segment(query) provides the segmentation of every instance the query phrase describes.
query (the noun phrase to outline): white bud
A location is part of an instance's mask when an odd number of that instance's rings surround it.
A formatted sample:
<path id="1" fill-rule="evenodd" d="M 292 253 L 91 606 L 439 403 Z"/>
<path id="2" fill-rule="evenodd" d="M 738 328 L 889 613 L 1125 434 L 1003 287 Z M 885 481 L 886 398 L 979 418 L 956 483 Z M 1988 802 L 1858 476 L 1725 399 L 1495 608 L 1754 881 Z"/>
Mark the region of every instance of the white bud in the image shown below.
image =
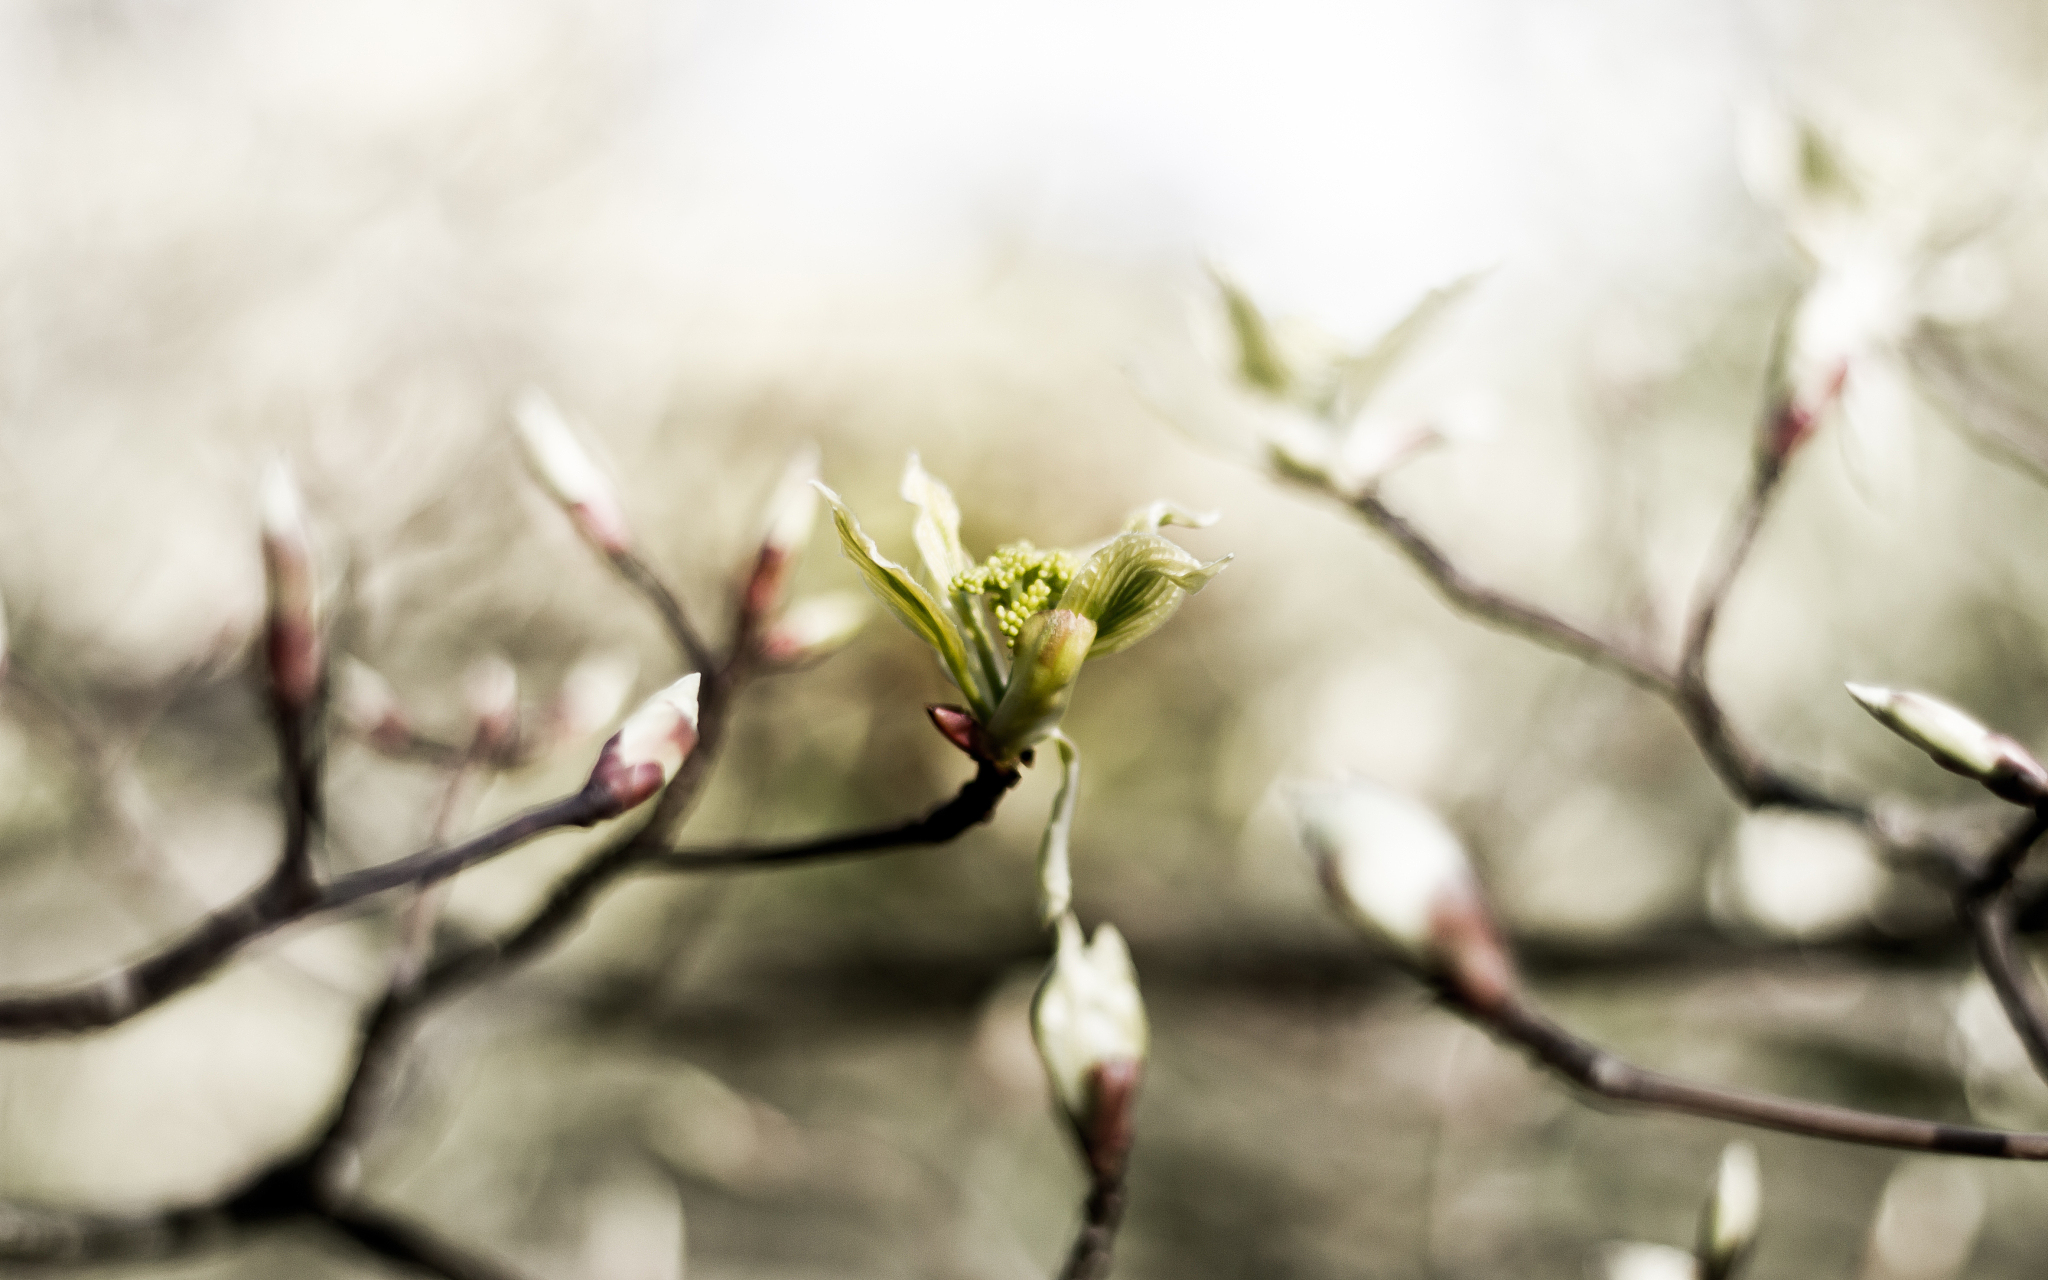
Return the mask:
<path id="1" fill-rule="evenodd" d="M 1699 1280 L 1696 1258 L 1684 1250 L 1665 1245 L 1644 1243 L 1625 1243 L 1608 1246 L 1604 1253 L 1604 1280 Z"/>
<path id="2" fill-rule="evenodd" d="M 633 541 L 613 485 L 589 455 L 552 399 L 537 389 L 529 388 L 520 394 L 513 405 L 514 423 L 530 469 L 569 514 L 584 537 L 610 556 L 629 551 Z"/>
<path id="3" fill-rule="evenodd" d="M 364 737 L 378 739 L 404 735 L 407 730 L 406 717 L 394 690 L 382 675 L 358 659 L 346 657 L 338 664 L 335 706 L 341 721 L 352 731 Z"/>
<path id="4" fill-rule="evenodd" d="M 646 700 L 604 746 L 590 781 L 608 793 L 616 814 L 636 806 L 666 786 L 696 743 L 700 674 L 690 673 Z"/>
<path id="5" fill-rule="evenodd" d="M 571 739 L 584 737 L 610 725 L 624 703 L 638 670 L 638 662 L 628 653 L 588 655 L 577 662 L 564 677 L 557 699 L 554 715 L 557 732 L 563 737 Z"/>
<path id="6" fill-rule="evenodd" d="M 1388 946 L 1419 962 L 1433 960 L 1439 949 L 1438 915 L 1447 905 L 1476 899 L 1477 891 L 1467 856 L 1459 839 L 1432 810 L 1407 795 L 1377 783 L 1359 780 L 1332 784 L 1305 784 L 1294 794 L 1302 841 L 1321 865 L 1326 886 L 1352 919 Z"/>
<path id="7" fill-rule="evenodd" d="M 798 601 L 771 628 L 764 642 L 764 652 L 771 661 L 786 663 L 810 661 L 829 655 L 850 642 L 866 624 L 873 612 L 868 596 L 853 592 L 834 592 Z"/>
<path id="8" fill-rule="evenodd" d="M 498 746 L 510 740 L 515 730 L 518 714 L 518 678 L 516 668 L 500 654 L 490 654 L 473 662 L 465 673 L 463 682 L 465 702 L 475 722 L 477 739 L 485 746 Z"/>
<path id="9" fill-rule="evenodd" d="M 817 514 L 819 494 L 813 483 L 819 478 L 820 451 L 814 443 L 806 443 L 792 456 L 767 503 L 763 547 L 787 557 L 800 553 L 809 541 Z"/>
<path id="10" fill-rule="evenodd" d="M 1997 733 L 1956 707 L 1926 694 L 1851 683 L 1845 686 L 1854 698 L 1881 723 L 1923 750 L 1943 768 L 1982 781 L 2007 799 L 2037 799 L 2048 792 L 2048 772 L 2024 747 L 2006 735 Z"/>
<path id="11" fill-rule="evenodd" d="M 1092 942 L 1084 943 L 1081 927 L 1070 913 L 1060 918 L 1055 958 L 1032 1004 L 1033 1034 L 1058 1103 L 1077 1126 L 1088 1127 L 1094 1108 L 1092 1074 L 1109 1065 L 1143 1063 L 1148 1051 L 1149 1030 L 1128 947 L 1114 925 L 1100 925 Z"/>
<path id="12" fill-rule="evenodd" d="M 1754 1146 L 1746 1142 L 1732 1142 L 1723 1149 L 1714 1184 L 1702 1212 L 1698 1253 L 1704 1280 L 1727 1280 L 1755 1242 L 1761 1214 L 1761 1186 L 1758 1156 Z"/>
<path id="13" fill-rule="evenodd" d="M 268 596 L 267 653 L 274 695 L 285 705 L 303 709 L 311 704 L 318 688 L 323 648 L 315 614 L 316 594 L 311 545 L 303 504 L 289 470 L 281 459 L 274 459 L 266 468 L 258 492 Z"/>

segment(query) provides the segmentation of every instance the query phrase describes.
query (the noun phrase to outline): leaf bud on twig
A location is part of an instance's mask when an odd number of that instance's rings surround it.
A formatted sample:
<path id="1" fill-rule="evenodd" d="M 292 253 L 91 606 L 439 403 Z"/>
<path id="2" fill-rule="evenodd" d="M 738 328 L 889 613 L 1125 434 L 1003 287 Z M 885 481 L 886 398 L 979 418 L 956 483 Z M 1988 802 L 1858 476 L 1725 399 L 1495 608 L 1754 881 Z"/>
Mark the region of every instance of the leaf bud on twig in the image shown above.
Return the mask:
<path id="1" fill-rule="evenodd" d="M 1729 1143 L 1721 1154 L 1714 1185 L 1703 1207 L 1700 1222 L 1697 1255 L 1701 1280 L 1730 1280 L 1745 1261 L 1754 1244 L 1760 1220 L 1761 1186 L 1758 1156 L 1754 1146 L 1746 1142 Z"/>
<path id="2" fill-rule="evenodd" d="M 569 515 L 583 537 L 610 557 L 629 553 L 633 540 L 614 486 L 590 456 L 553 400 L 538 389 L 530 388 L 520 394 L 513 406 L 514 423 L 530 469 Z"/>
<path id="3" fill-rule="evenodd" d="M 260 510 L 267 589 L 266 651 L 274 697 L 283 708 L 302 713 L 311 707 L 318 692 L 324 658 L 316 613 L 316 589 L 310 541 L 302 499 L 286 464 L 276 459 L 266 468 L 260 487 Z"/>
<path id="4" fill-rule="evenodd" d="M 354 657 L 343 657 L 337 669 L 335 706 L 344 726 L 380 750 L 395 751 L 404 745 L 411 736 L 411 728 L 402 706 L 390 684 L 380 673 Z"/>
<path id="5" fill-rule="evenodd" d="M 819 452 L 815 444 L 806 444 L 792 457 L 769 499 L 761 545 L 743 595 L 743 607 L 748 617 L 759 620 L 771 614 L 779 602 L 790 572 L 810 539 L 820 496 L 813 482 L 819 478 Z"/>
<path id="6" fill-rule="evenodd" d="M 787 666 L 817 661 L 831 655 L 853 640 L 874 613 L 866 595 L 849 591 L 828 593 L 795 602 L 768 631 L 762 642 L 763 657 L 773 664 Z"/>
<path id="7" fill-rule="evenodd" d="M 476 750 L 483 756 L 492 757 L 507 752 L 516 740 L 518 731 L 518 678 L 516 669 L 503 655 L 491 654 L 479 659 L 470 666 L 464 676 L 464 699 L 473 718 Z"/>
<path id="8" fill-rule="evenodd" d="M 2007 735 L 1995 732 L 1959 708 L 1923 693 L 1848 683 L 1846 689 L 1875 719 L 1924 751 L 1942 768 L 1978 781 L 1998 796 L 2018 804 L 2038 804 L 2048 800 L 2048 772 L 2025 747 Z"/>
<path id="9" fill-rule="evenodd" d="M 646 700 L 605 744 L 587 786 L 604 800 L 604 817 L 624 813 L 651 798 L 669 783 L 697 741 L 699 673 L 690 673 Z"/>
<path id="10" fill-rule="evenodd" d="M 1407 795 L 1373 782 L 1356 781 L 1300 786 L 1295 796 L 1301 839 L 1318 864 L 1324 887 L 1355 924 L 1426 976 L 1448 983 L 1456 995 L 1479 1008 L 1494 1008 L 1512 996 L 1517 985 L 1512 958 L 1499 938 L 1461 842 L 1436 813 Z"/>
<path id="11" fill-rule="evenodd" d="M 1034 1037 L 1057 1102 L 1071 1124 L 1092 1171 L 1100 1181 L 1119 1178 L 1132 1142 L 1135 1100 L 1149 1046 L 1149 1029 L 1128 947 L 1114 925 L 1100 925 L 1092 942 L 1085 941 L 1078 921 L 1070 913 L 1060 918 L 1054 958 L 1034 998 L 1031 1012 Z"/>

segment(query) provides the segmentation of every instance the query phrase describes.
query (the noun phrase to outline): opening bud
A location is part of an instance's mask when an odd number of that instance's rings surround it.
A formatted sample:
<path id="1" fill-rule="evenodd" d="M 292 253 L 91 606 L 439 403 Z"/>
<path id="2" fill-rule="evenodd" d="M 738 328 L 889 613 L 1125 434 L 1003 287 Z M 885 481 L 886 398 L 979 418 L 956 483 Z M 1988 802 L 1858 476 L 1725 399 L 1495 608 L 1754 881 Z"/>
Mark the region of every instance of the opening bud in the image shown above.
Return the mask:
<path id="1" fill-rule="evenodd" d="M 1100 1180 L 1119 1177 L 1132 1140 L 1134 1106 L 1149 1045 L 1149 1029 L 1128 948 L 1113 924 L 1099 927 L 1092 942 L 1085 941 L 1078 921 L 1069 913 L 1060 918 L 1054 959 L 1032 1003 L 1033 1034 L 1056 1100 L 1070 1122 L 1092 1170 Z"/>
<path id="2" fill-rule="evenodd" d="M 614 816 L 633 808 L 655 795 L 670 781 L 697 741 L 699 673 L 690 673 L 645 701 L 604 745 L 587 787 L 606 801 L 604 816 Z"/>
<path id="3" fill-rule="evenodd" d="M 381 750 L 392 751 L 401 748 L 411 736 L 410 724 L 392 687 L 382 675 L 358 659 L 345 656 L 338 666 L 335 704 L 342 723 L 351 731 Z"/>
<path id="4" fill-rule="evenodd" d="M 1428 976 L 1448 983 L 1457 995 L 1484 1009 L 1510 999 L 1516 986 L 1513 962 L 1499 938 L 1461 842 L 1435 812 L 1403 793 L 1363 780 L 1298 786 L 1295 797 L 1301 840 L 1317 863 L 1326 890 L 1348 917 L 1382 945 Z"/>
<path id="5" fill-rule="evenodd" d="M 266 468 L 260 487 L 260 511 L 267 589 L 266 653 L 274 696 L 283 707 L 302 712 L 312 705 L 320 684 L 324 654 L 316 613 L 316 588 L 310 540 L 303 503 L 287 465 L 275 459 Z"/>
<path id="6" fill-rule="evenodd" d="M 769 499 L 760 549 L 744 592 L 743 607 L 750 618 L 763 619 L 777 606 L 788 577 L 812 534 L 820 495 L 817 490 L 819 452 L 815 444 L 806 444 L 792 457 Z"/>
<path id="7" fill-rule="evenodd" d="M 1727 1144 L 1722 1153 L 1713 1187 L 1701 1211 L 1697 1257 L 1701 1280 L 1729 1280 L 1738 1272 L 1754 1245 L 1760 1220 L 1761 1190 L 1759 1160 L 1754 1146 L 1744 1141 Z"/>
<path id="8" fill-rule="evenodd" d="M 633 539 L 614 488 L 578 439 L 552 398 L 531 387 L 519 395 L 512 406 L 515 427 L 530 470 L 569 515 L 583 537 L 610 557 L 630 551 Z"/>
<path id="9" fill-rule="evenodd" d="M 1097 623 L 1079 613 L 1063 608 L 1035 614 L 1024 620 L 1014 648 L 1012 669 L 1005 692 L 986 729 L 994 759 L 999 763 L 1014 759 L 1057 728 L 1070 700 L 1073 685 L 1098 636 Z"/>
<path id="10" fill-rule="evenodd" d="M 2023 745 L 2006 735 L 1995 732 L 1955 706 L 1922 693 L 1849 683 L 1846 690 L 1880 723 L 1926 752 L 1938 765 L 1950 771 L 1977 780 L 1998 796 L 2018 804 L 2038 804 L 2048 799 L 2048 772 Z"/>
<path id="11" fill-rule="evenodd" d="M 839 650 L 856 636 L 872 615 L 872 607 L 864 595 L 852 592 L 835 592 L 802 600 L 793 605 L 769 630 L 762 643 L 763 656 L 770 662 L 780 665 L 794 665 L 820 660 Z"/>

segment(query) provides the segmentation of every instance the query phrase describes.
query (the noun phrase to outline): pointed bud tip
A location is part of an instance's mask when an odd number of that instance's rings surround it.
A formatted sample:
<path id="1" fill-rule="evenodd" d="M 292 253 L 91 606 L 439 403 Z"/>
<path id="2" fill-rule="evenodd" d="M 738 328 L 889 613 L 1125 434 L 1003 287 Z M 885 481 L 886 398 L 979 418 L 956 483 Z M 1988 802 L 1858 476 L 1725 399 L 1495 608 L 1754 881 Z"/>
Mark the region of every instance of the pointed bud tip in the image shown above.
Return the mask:
<path id="1" fill-rule="evenodd" d="M 640 804 L 669 783 L 697 741 L 701 674 L 692 672 L 644 701 L 605 745 L 591 777 L 591 785 L 606 794 L 609 814 L 617 814 Z"/>

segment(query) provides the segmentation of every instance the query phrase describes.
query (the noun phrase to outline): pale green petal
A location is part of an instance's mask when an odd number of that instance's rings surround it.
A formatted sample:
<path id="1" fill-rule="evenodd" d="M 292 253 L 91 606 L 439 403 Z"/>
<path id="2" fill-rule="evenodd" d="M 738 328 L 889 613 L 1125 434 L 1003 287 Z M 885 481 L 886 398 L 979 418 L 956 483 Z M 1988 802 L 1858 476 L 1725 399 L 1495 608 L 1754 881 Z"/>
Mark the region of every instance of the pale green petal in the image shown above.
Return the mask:
<path id="1" fill-rule="evenodd" d="M 1219 512 L 1194 512 L 1177 504 L 1166 501 L 1156 501 L 1133 513 L 1122 526 L 1122 532 L 1152 533 L 1165 526 L 1174 525 L 1192 528 L 1206 528 L 1216 523 L 1220 516 Z"/>
<path id="2" fill-rule="evenodd" d="M 1060 599 L 1060 606 L 1094 620 L 1098 629 L 1089 657 L 1118 652 L 1155 631 L 1176 610 L 1185 594 L 1201 589 L 1230 560 L 1228 556 L 1205 565 L 1170 540 L 1148 533 L 1122 533 L 1088 559 Z"/>
<path id="3" fill-rule="evenodd" d="M 959 538 L 960 512 L 956 501 L 947 486 L 923 470 L 917 453 L 913 452 L 909 457 L 900 487 L 900 496 L 918 508 L 913 536 L 934 589 L 942 601 L 948 596 L 953 579 L 974 567 L 962 546 Z"/>
<path id="4" fill-rule="evenodd" d="M 874 541 L 864 533 L 852 512 L 833 490 L 819 483 L 818 490 L 829 501 L 844 552 L 860 571 L 869 590 L 936 651 L 955 684 L 975 702 L 981 701 L 968 668 L 965 647 L 953 624 L 930 595 L 906 569 L 883 556 Z M 976 706 L 977 714 L 985 715 L 989 708 Z"/>
<path id="5" fill-rule="evenodd" d="M 1210 274 L 1223 298 L 1237 349 L 1237 373 L 1246 383 L 1277 396 L 1287 396 L 1295 380 L 1283 357 L 1267 319 L 1248 295 L 1233 281 L 1211 266 Z"/>
<path id="6" fill-rule="evenodd" d="M 1363 350 L 1341 362 L 1337 403 L 1333 406 L 1332 419 L 1341 424 L 1355 417 L 1437 322 L 1487 274 L 1483 271 L 1472 273 L 1425 293 L 1399 321 Z"/>

